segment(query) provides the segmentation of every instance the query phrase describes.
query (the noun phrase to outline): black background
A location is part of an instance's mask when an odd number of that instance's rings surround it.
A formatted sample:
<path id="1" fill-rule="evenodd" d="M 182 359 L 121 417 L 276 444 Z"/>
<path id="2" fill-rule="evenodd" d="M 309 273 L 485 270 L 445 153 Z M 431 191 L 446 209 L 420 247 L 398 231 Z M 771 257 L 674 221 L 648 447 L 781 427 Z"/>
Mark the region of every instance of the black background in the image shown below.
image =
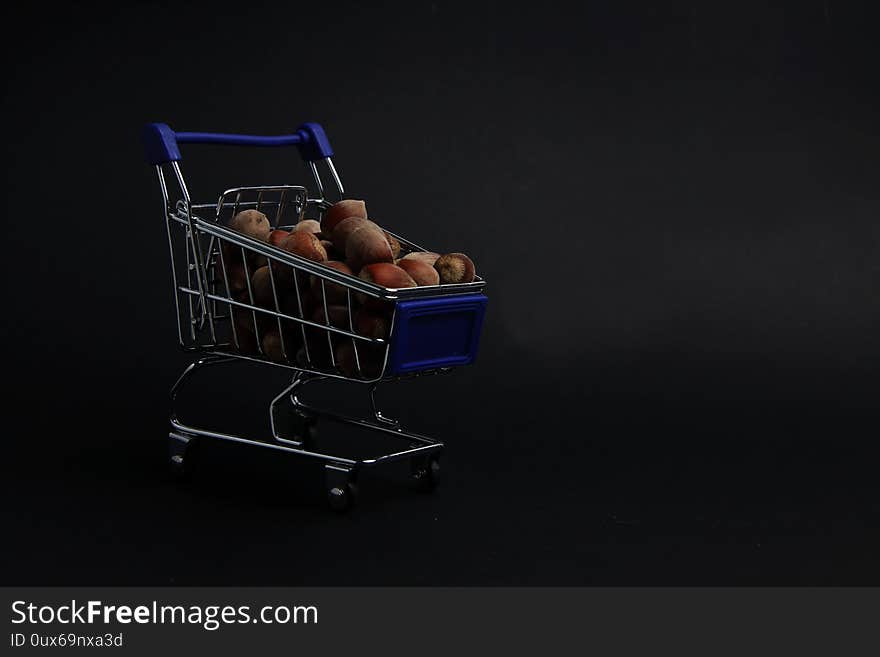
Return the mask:
<path id="1" fill-rule="evenodd" d="M 344 3 L 130 4 L 4 9 L 5 90 L 4 417 L 4 584 L 878 584 L 880 540 L 876 395 L 880 345 L 876 296 L 879 268 L 877 13 L 855 3 L 583 3 L 574 7 L 438 2 L 379 7 Z M 187 360 L 175 347 L 175 329 L 159 189 L 141 154 L 140 126 L 162 120 L 178 130 L 287 133 L 307 119 L 325 125 L 350 194 L 368 199 L 372 218 L 437 251 L 465 250 L 488 281 L 490 304 L 479 363 L 456 373 L 387 386 L 381 395 L 390 414 L 449 443 L 444 486 L 433 498 L 414 494 L 395 470 L 366 476 L 357 512 L 339 518 L 325 512 L 319 468 L 234 446 L 208 445 L 195 483 L 178 487 L 164 476 L 167 389 Z M 210 201 L 229 186 L 306 181 L 295 152 L 189 147 L 181 164 L 195 198 Z M 284 374 L 245 367 L 212 380 L 188 398 L 189 411 L 224 428 L 262 430 L 264 404 L 284 382 Z M 319 400 L 351 409 L 363 401 L 363 389 L 335 385 L 316 392 Z"/>

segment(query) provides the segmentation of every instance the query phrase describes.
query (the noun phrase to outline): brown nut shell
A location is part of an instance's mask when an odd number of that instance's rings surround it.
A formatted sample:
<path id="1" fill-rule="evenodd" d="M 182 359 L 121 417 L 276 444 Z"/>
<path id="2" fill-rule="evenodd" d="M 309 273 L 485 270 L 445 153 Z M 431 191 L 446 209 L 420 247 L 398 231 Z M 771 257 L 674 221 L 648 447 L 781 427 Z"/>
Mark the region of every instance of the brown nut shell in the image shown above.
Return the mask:
<path id="1" fill-rule="evenodd" d="M 263 337 L 261 342 L 263 353 L 270 360 L 277 362 L 285 362 L 284 351 L 280 334 L 277 330 L 267 332 Z"/>
<path id="2" fill-rule="evenodd" d="M 438 271 L 430 264 L 426 261 L 421 259 L 408 259 L 404 258 L 397 262 L 397 266 L 406 271 L 419 286 L 439 285 L 440 281 L 440 276 Z"/>
<path id="3" fill-rule="evenodd" d="M 396 259 L 400 257 L 401 249 L 401 245 L 399 241 L 391 234 L 387 231 L 382 230 L 388 242 L 392 252 L 393 258 Z"/>
<path id="4" fill-rule="evenodd" d="M 305 219 L 294 225 L 293 232 L 305 231 L 316 234 L 321 232 L 321 225 L 317 220 L 311 219 Z"/>
<path id="5" fill-rule="evenodd" d="M 320 324 L 326 325 L 329 319 L 329 325 L 344 330 L 350 330 L 349 323 L 348 309 L 347 305 L 335 304 L 328 304 L 326 316 L 323 304 L 319 304 L 314 310 L 311 317 L 311 321 Z M 321 335 L 326 334 L 326 331 L 321 331 Z"/>
<path id="6" fill-rule="evenodd" d="M 347 302 L 346 288 L 344 286 L 330 282 L 317 276 L 312 276 L 310 281 L 312 293 L 317 299 L 321 299 L 322 289 L 322 280 L 324 283 L 323 287 L 326 294 L 328 304 L 341 304 Z M 339 272 L 353 276 L 353 273 L 346 263 L 338 261 L 331 261 L 324 262 L 324 265 Z"/>
<path id="7" fill-rule="evenodd" d="M 368 218 L 365 202 L 363 200 L 349 199 L 344 199 L 336 203 L 326 210 L 321 222 L 321 230 L 329 235 L 339 223 L 343 220 L 350 217 L 358 217 L 364 219 Z"/>
<path id="8" fill-rule="evenodd" d="M 268 239 L 269 243 L 274 246 L 280 246 L 281 244 L 290 234 L 287 230 L 281 229 L 275 229 L 270 232 Z"/>
<path id="9" fill-rule="evenodd" d="M 342 253 L 346 252 L 348 238 L 355 232 L 366 226 L 370 226 L 377 230 L 381 230 L 377 225 L 370 221 L 359 217 L 349 217 L 338 223 L 332 234 L 331 238 L 335 249 Z"/>
<path id="10" fill-rule="evenodd" d="M 384 263 L 378 263 L 368 264 L 361 269 L 358 275 L 360 279 L 388 288 L 402 288 L 417 287 L 416 283 L 407 272 L 398 266 L 391 263 Z"/>
<path id="11" fill-rule="evenodd" d="M 384 339 L 388 337 L 390 326 L 390 313 L 374 311 L 362 308 L 357 314 L 355 320 L 355 332 L 360 335 L 374 339 Z"/>
<path id="12" fill-rule="evenodd" d="M 292 232 L 282 243 L 280 248 L 310 260 L 318 262 L 325 262 L 327 259 L 327 252 L 319 239 L 312 233 L 304 231 Z"/>
<path id="13" fill-rule="evenodd" d="M 432 267 L 441 254 L 426 251 L 416 251 L 403 256 L 402 260 L 417 260 L 424 261 Z"/>
<path id="14" fill-rule="evenodd" d="M 473 282 L 475 275 L 475 268 L 473 263 L 469 257 L 462 253 L 449 253 L 438 258 L 434 265 L 439 274 L 441 284 L 451 284 L 468 283 Z"/>
<path id="15" fill-rule="evenodd" d="M 247 274 L 244 265 L 240 263 L 228 264 L 226 270 L 226 280 L 228 283 L 230 291 L 233 295 L 247 289 Z M 221 277 L 222 279 L 222 272 L 219 272 Z"/>
<path id="16" fill-rule="evenodd" d="M 363 266 L 380 262 L 392 263 L 394 258 L 391 248 L 383 232 L 373 224 L 365 224 L 349 235 L 346 244 L 346 261 L 353 271 L 359 271 Z"/>
<path id="17" fill-rule="evenodd" d="M 272 229 L 269 220 L 265 214 L 256 210 L 248 209 L 240 212 L 235 215 L 230 222 L 229 227 L 237 231 L 264 242 L 268 241 L 270 233 Z"/>
<path id="18" fill-rule="evenodd" d="M 253 292 L 255 304 L 261 307 L 268 308 L 274 308 L 275 304 L 270 269 L 267 264 L 255 270 L 251 278 L 251 287 Z"/>

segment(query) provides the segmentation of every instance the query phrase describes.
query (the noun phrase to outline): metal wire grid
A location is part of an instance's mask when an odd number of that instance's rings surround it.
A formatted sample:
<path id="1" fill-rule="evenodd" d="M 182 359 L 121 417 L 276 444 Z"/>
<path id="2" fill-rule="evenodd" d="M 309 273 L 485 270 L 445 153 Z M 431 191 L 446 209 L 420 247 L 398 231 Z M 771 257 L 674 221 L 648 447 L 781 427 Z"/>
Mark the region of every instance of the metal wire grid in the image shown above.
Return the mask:
<path id="1" fill-rule="evenodd" d="M 191 204 L 178 164 L 171 164 L 183 196 L 171 204 L 161 167 L 158 172 L 165 200 L 180 345 L 188 350 L 205 351 L 221 355 L 267 363 L 317 375 L 369 383 L 385 378 L 394 325 L 396 300 L 475 292 L 483 287 L 482 279 L 469 284 L 428 286 L 403 289 L 384 288 L 311 261 L 225 227 L 229 220 L 242 209 L 257 209 L 268 216 L 273 228 L 291 228 L 305 216 L 319 219 L 331 203 L 323 198 L 323 187 L 319 184 L 320 198 L 309 198 L 305 187 L 290 185 L 234 188 L 223 193 L 216 204 Z M 357 309 L 367 304 L 384 316 L 388 330 L 386 337 L 369 337 L 356 332 Z M 267 266 L 271 296 L 258 299 L 252 279 L 256 268 Z M 336 355 L 342 341 L 348 340 L 354 364 L 342 369 Z M 401 245 L 402 252 L 425 251 L 420 246 L 392 232 Z M 277 349 L 267 350 L 266 340 L 268 335 L 277 336 Z M 345 302 L 332 304 L 343 294 Z"/>

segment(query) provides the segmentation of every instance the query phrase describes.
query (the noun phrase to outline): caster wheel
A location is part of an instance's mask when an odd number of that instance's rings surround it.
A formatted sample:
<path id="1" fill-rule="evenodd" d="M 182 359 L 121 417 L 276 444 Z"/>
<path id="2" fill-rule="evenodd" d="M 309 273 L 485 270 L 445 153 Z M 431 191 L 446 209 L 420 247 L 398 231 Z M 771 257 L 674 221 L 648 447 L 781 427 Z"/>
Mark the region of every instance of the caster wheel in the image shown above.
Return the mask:
<path id="1" fill-rule="evenodd" d="M 184 440 L 180 437 L 171 436 L 169 444 L 170 459 L 169 460 L 169 472 L 172 478 L 177 481 L 188 481 L 192 479 L 196 468 L 198 442 L 190 437 Z"/>
<path id="2" fill-rule="evenodd" d="M 308 448 L 314 447 L 318 436 L 318 430 L 316 421 L 312 421 L 304 427 L 300 434 L 303 445 Z"/>
<path id="3" fill-rule="evenodd" d="M 343 513 L 351 509 L 355 504 L 357 496 L 357 489 L 354 483 L 349 482 L 333 487 L 328 490 L 328 501 L 331 509 L 339 513 Z"/>
<path id="4" fill-rule="evenodd" d="M 191 457 L 184 459 L 179 456 L 175 456 L 171 458 L 169 469 L 169 472 L 172 478 L 176 481 L 183 482 L 190 481 L 193 477 L 195 469 Z"/>
<path id="5" fill-rule="evenodd" d="M 412 476 L 416 484 L 417 489 L 423 492 L 432 492 L 439 485 L 441 477 L 441 468 L 437 458 L 431 458 L 413 463 L 413 471 Z"/>
<path id="6" fill-rule="evenodd" d="M 294 415 L 292 423 L 293 432 L 297 439 L 301 441 L 304 447 L 309 448 L 314 446 L 318 437 L 317 418 L 305 416 L 298 414 Z"/>

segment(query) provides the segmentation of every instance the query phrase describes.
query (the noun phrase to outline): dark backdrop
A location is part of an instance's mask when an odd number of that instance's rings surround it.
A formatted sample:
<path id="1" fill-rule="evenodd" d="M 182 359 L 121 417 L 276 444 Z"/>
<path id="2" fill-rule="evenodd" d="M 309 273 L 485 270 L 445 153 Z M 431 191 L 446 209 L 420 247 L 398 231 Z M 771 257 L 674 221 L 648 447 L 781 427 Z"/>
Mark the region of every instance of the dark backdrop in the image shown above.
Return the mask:
<path id="1" fill-rule="evenodd" d="M 583 3 L 571 8 L 435 0 L 374 9 L 362 3 L 240 3 L 233 8 L 182 3 L 5 8 L 4 385 L 4 584 L 833 584 L 880 583 L 876 392 L 880 349 L 877 295 L 880 243 L 877 13 L 855 3 Z M 382 396 L 389 413 L 449 442 L 445 486 L 432 497 L 414 495 L 394 470 L 366 478 L 358 511 L 341 519 L 324 512 L 319 469 L 232 446 L 209 446 L 194 484 L 177 487 L 164 477 L 167 389 L 186 361 L 177 350 L 160 197 L 153 173 L 142 161 L 139 127 L 160 120 L 177 129 L 284 134 L 309 119 L 325 125 L 350 194 L 368 199 L 372 217 L 438 251 L 465 250 L 488 282 L 489 311 L 479 363 L 454 374 L 387 386 Z M 212 201 L 225 186 L 306 181 L 295 152 L 189 147 L 182 163 L 195 197 Z M 218 377 L 189 398 L 190 408 L 220 425 L 252 427 L 284 376 L 247 368 Z M 316 394 L 325 402 L 355 407 L 364 390 L 332 385 Z"/>

